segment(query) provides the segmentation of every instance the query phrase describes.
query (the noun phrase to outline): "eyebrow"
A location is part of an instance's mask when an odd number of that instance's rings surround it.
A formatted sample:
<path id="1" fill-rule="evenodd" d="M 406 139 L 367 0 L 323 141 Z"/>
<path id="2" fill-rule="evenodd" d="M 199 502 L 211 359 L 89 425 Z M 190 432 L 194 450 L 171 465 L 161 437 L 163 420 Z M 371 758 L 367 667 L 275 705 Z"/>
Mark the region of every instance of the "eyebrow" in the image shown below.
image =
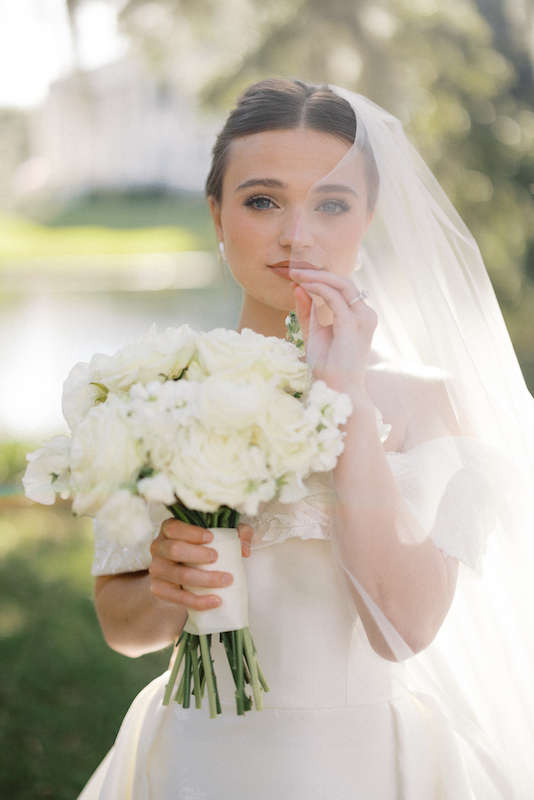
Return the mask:
<path id="1" fill-rule="evenodd" d="M 255 186 L 262 186 L 268 188 L 273 188 L 286 189 L 287 185 L 281 181 L 271 178 L 252 178 L 242 183 L 237 187 L 236 191 L 238 191 L 245 188 L 249 188 Z"/>
<path id="2" fill-rule="evenodd" d="M 279 180 L 271 178 L 251 178 L 242 183 L 237 187 L 236 192 L 246 188 L 256 187 L 287 189 L 287 184 Z M 338 192 L 351 194 L 358 198 L 357 192 L 350 186 L 343 184 L 318 184 L 312 191 L 317 194 L 324 194 Z"/>
<path id="3" fill-rule="evenodd" d="M 349 193 L 357 197 L 359 196 L 356 190 L 349 186 L 344 184 L 318 184 L 313 190 L 314 193 Z"/>

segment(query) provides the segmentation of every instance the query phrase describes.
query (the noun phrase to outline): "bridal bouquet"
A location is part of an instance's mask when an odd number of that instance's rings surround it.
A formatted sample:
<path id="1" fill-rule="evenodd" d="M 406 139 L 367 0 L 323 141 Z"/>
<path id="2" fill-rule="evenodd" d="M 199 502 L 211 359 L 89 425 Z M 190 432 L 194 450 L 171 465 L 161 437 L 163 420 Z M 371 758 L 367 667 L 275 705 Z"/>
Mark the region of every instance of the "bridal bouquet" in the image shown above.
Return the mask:
<path id="1" fill-rule="evenodd" d="M 198 708 L 206 687 L 212 717 L 221 712 L 210 648 L 212 634 L 220 634 L 235 681 L 237 712 L 243 715 L 253 704 L 244 687 L 249 682 L 256 709 L 262 709 L 262 690 L 268 690 L 248 628 L 247 590 L 237 526 L 241 514 L 256 515 L 260 504 L 276 498 L 288 504 L 306 495 L 304 480 L 310 473 L 333 470 L 344 443 L 340 428 L 351 412 L 350 399 L 318 381 L 312 383 L 295 344 L 245 330 L 240 333 L 221 329 L 197 334 L 186 325 L 158 335 L 154 327 L 136 343 L 127 345 L 112 356 L 95 354 L 89 363 L 76 364 L 64 384 L 62 408 L 72 436 L 57 436 L 27 457 L 29 462 L 23 482 L 27 496 L 40 503 L 53 504 L 57 492 L 65 499 L 71 495 L 73 512 L 93 516 L 111 541 L 127 547 L 154 538 L 150 509 L 163 503 L 175 518 L 213 530 L 213 547 L 219 552 L 215 568 L 230 571 L 235 579 L 229 587 L 220 590 L 221 606 L 201 612 L 190 609 L 164 700 L 168 704 L 180 667 L 182 671 L 176 699 L 188 708 L 192 691 Z M 187 587 L 198 594 L 214 593 L 207 589 Z"/>

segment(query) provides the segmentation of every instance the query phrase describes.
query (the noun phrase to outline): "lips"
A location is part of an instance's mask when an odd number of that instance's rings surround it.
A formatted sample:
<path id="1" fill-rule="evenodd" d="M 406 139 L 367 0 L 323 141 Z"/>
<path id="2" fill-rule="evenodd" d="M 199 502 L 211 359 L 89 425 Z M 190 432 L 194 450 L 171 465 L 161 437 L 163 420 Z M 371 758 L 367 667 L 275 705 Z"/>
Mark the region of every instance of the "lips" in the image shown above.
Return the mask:
<path id="1" fill-rule="evenodd" d="M 281 277 L 289 281 L 293 280 L 289 277 L 289 268 L 298 269 L 311 269 L 316 270 L 320 268 L 308 262 L 300 261 L 287 260 L 270 265 L 269 265 L 272 270 Z"/>

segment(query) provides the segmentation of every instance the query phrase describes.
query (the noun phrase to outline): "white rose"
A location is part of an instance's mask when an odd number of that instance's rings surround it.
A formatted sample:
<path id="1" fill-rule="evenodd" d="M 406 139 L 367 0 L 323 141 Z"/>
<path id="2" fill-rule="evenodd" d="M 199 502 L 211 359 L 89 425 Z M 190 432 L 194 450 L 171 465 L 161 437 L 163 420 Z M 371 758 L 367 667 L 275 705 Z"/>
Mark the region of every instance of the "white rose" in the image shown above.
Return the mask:
<path id="1" fill-rule="evenodd" d="M 260 442 L 261 446 L 266 450 L 268 463 L 276 479 L 290 480 L 289 475 L 293 474 L 297 475 L 299 480 L 308 473 L 310 460 L 313 454 L 310 438 L 313 431 L 313 427 L 306 416 L 304 406 L 300 400 L 282 391 L 278 391 L 269 404 L 265 423 L 262 427 Z"/>
<path id="2" fill-rule="evenodd" d="M 222 435 L 230 434 L 234 431 L 242 431 L 255 425 L 262 425 L 266 410 L 273 393 L 267 384 L 257 381 L 248 379 L 245 375 L 231 371 L 217 374 L 208 378 L 201 384 L 198 405 L 197 418 L 204 427 Z"/>
<path id="3" fill-rule="evenodd" d="M 152 380 L 162 380 L 179 378 L 188 365 L 194 353 L 196 334 L 186 324 L 177 329 L 169 328 L 162 334 L 157 334 L 155 325 L 151 327 L 147 334 L 134 343 L 129 343 L 111 357 L 107 363 L 103 364 L 97 359 L 89 365 L 94 368 L 94 380 L 102 383 L 113 391 L 127 391 L 134 382 L 145 383 Z"/>
<path id="4" fill-rule="evenodd" d="M 277 487 L 269 473 L 262 450 L 251 443 L 248 437 L 237 432 L 229 436 L 219 436 L 197 424 L 181 431 L 174 458 L 170 468 L 176 494 L 188 508 L 214 513 L 222 504 L 245 513 L 256 514 L 259 503 L 273 498 Z"/>
<path id="5" fill-rule="evenodd" d="M 62 401 L 63 414 L 71 431 L 80 422 L 99 399 L 105 400 L 107 391 L 118 393 L 128 391 L 135 382 L 146 383 L 153 380 L 161 381 L 178 378 L 190 363 L 195 349 L 195 333 L 186 324 L 177 329 L 169 328 L 162 334 L 158 334 L 154 325 L 138 342 L 128 344 L 111 356 L 97 353 L 93 355 L 89 364 L 79 363 L 71 371 L 64 385 Z"/>
<path id="6" fill-rule="evenodd" d="M 134 437 L 127 416 L 128 406 L 117 397 L 110 395 L 105 403 L 92 408 L 84 419 L 76 428 L 72 436 L 71 464 L 72 484 L 76 491 L 73 506 L 74 513 L 94 515 L 113 492 L 131 482 L 145 462 L 145 453 L 140 444 Z"/>
<path id="7" fill-rule="evenodd" d="M 64 500 L 70 496 L 70 473 L 69 464 L 71 445 L 71 441 L 69 437 L 61 435 L 54 437 L 40 449 L 27 455 L 28 465 L 22 481 L 25 489 L 26 496 L 39 503 L 49 505 L 54 504 L 57 492 Z"/>
<path id="8" fill-rule="evenodd" d="M 305 363 L 300 362 L 298 351 L 292 344 L 274 337 L 265 337 L 246 328 L 240 333 L 223 329 L 217 329 L 208 333 L 197 334 L 197 359 L 201 370 L 207 375 L 225 371 L 239 371 L 250 375 L 254 372 L 265 381 L 275 377 L 274 385 L 286 388 L 294 392 L 303 391 L 308 387 L 307 368 Z"/>
<path id="9" fill-rule="evenodd" d="M 108 538 L 112 541 L 124 547 L 135 545 L 153 537 L 153 525 L 147 505 L 141 497 L 132 494 L 127 489 L 120 489 L 112 493 L 96 515 L 96 520 L 103 528 Z"/>

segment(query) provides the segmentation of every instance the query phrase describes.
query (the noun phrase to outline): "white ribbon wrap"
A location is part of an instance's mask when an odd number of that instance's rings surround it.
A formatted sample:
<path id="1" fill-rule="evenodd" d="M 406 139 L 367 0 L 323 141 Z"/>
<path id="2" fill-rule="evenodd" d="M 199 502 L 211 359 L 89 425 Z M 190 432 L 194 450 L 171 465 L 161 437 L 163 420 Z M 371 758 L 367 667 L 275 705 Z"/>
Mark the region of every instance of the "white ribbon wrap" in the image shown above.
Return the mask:
<path id="1" fill-rule="evenodd" d="M 234 578 L 233 583 L 215 591 L 211 588 L 183 586 L 189 591 L 197 595 L 217 594 L 221 599 L 221 605 L 213 609 L 199 611 L 188 608 L 188 618 L 183 629 L 190 634 L 201 635 L 242 629 L 249 626 L 248 615 L 248 590 L 241 549 L 241 543 L 237 530 L 233 528 L 210 528 L 214 538 L 209 546 L 217 551 L 219 557 L 214 563 L 189 565 L 203 570 L 230 572 Z"/>

